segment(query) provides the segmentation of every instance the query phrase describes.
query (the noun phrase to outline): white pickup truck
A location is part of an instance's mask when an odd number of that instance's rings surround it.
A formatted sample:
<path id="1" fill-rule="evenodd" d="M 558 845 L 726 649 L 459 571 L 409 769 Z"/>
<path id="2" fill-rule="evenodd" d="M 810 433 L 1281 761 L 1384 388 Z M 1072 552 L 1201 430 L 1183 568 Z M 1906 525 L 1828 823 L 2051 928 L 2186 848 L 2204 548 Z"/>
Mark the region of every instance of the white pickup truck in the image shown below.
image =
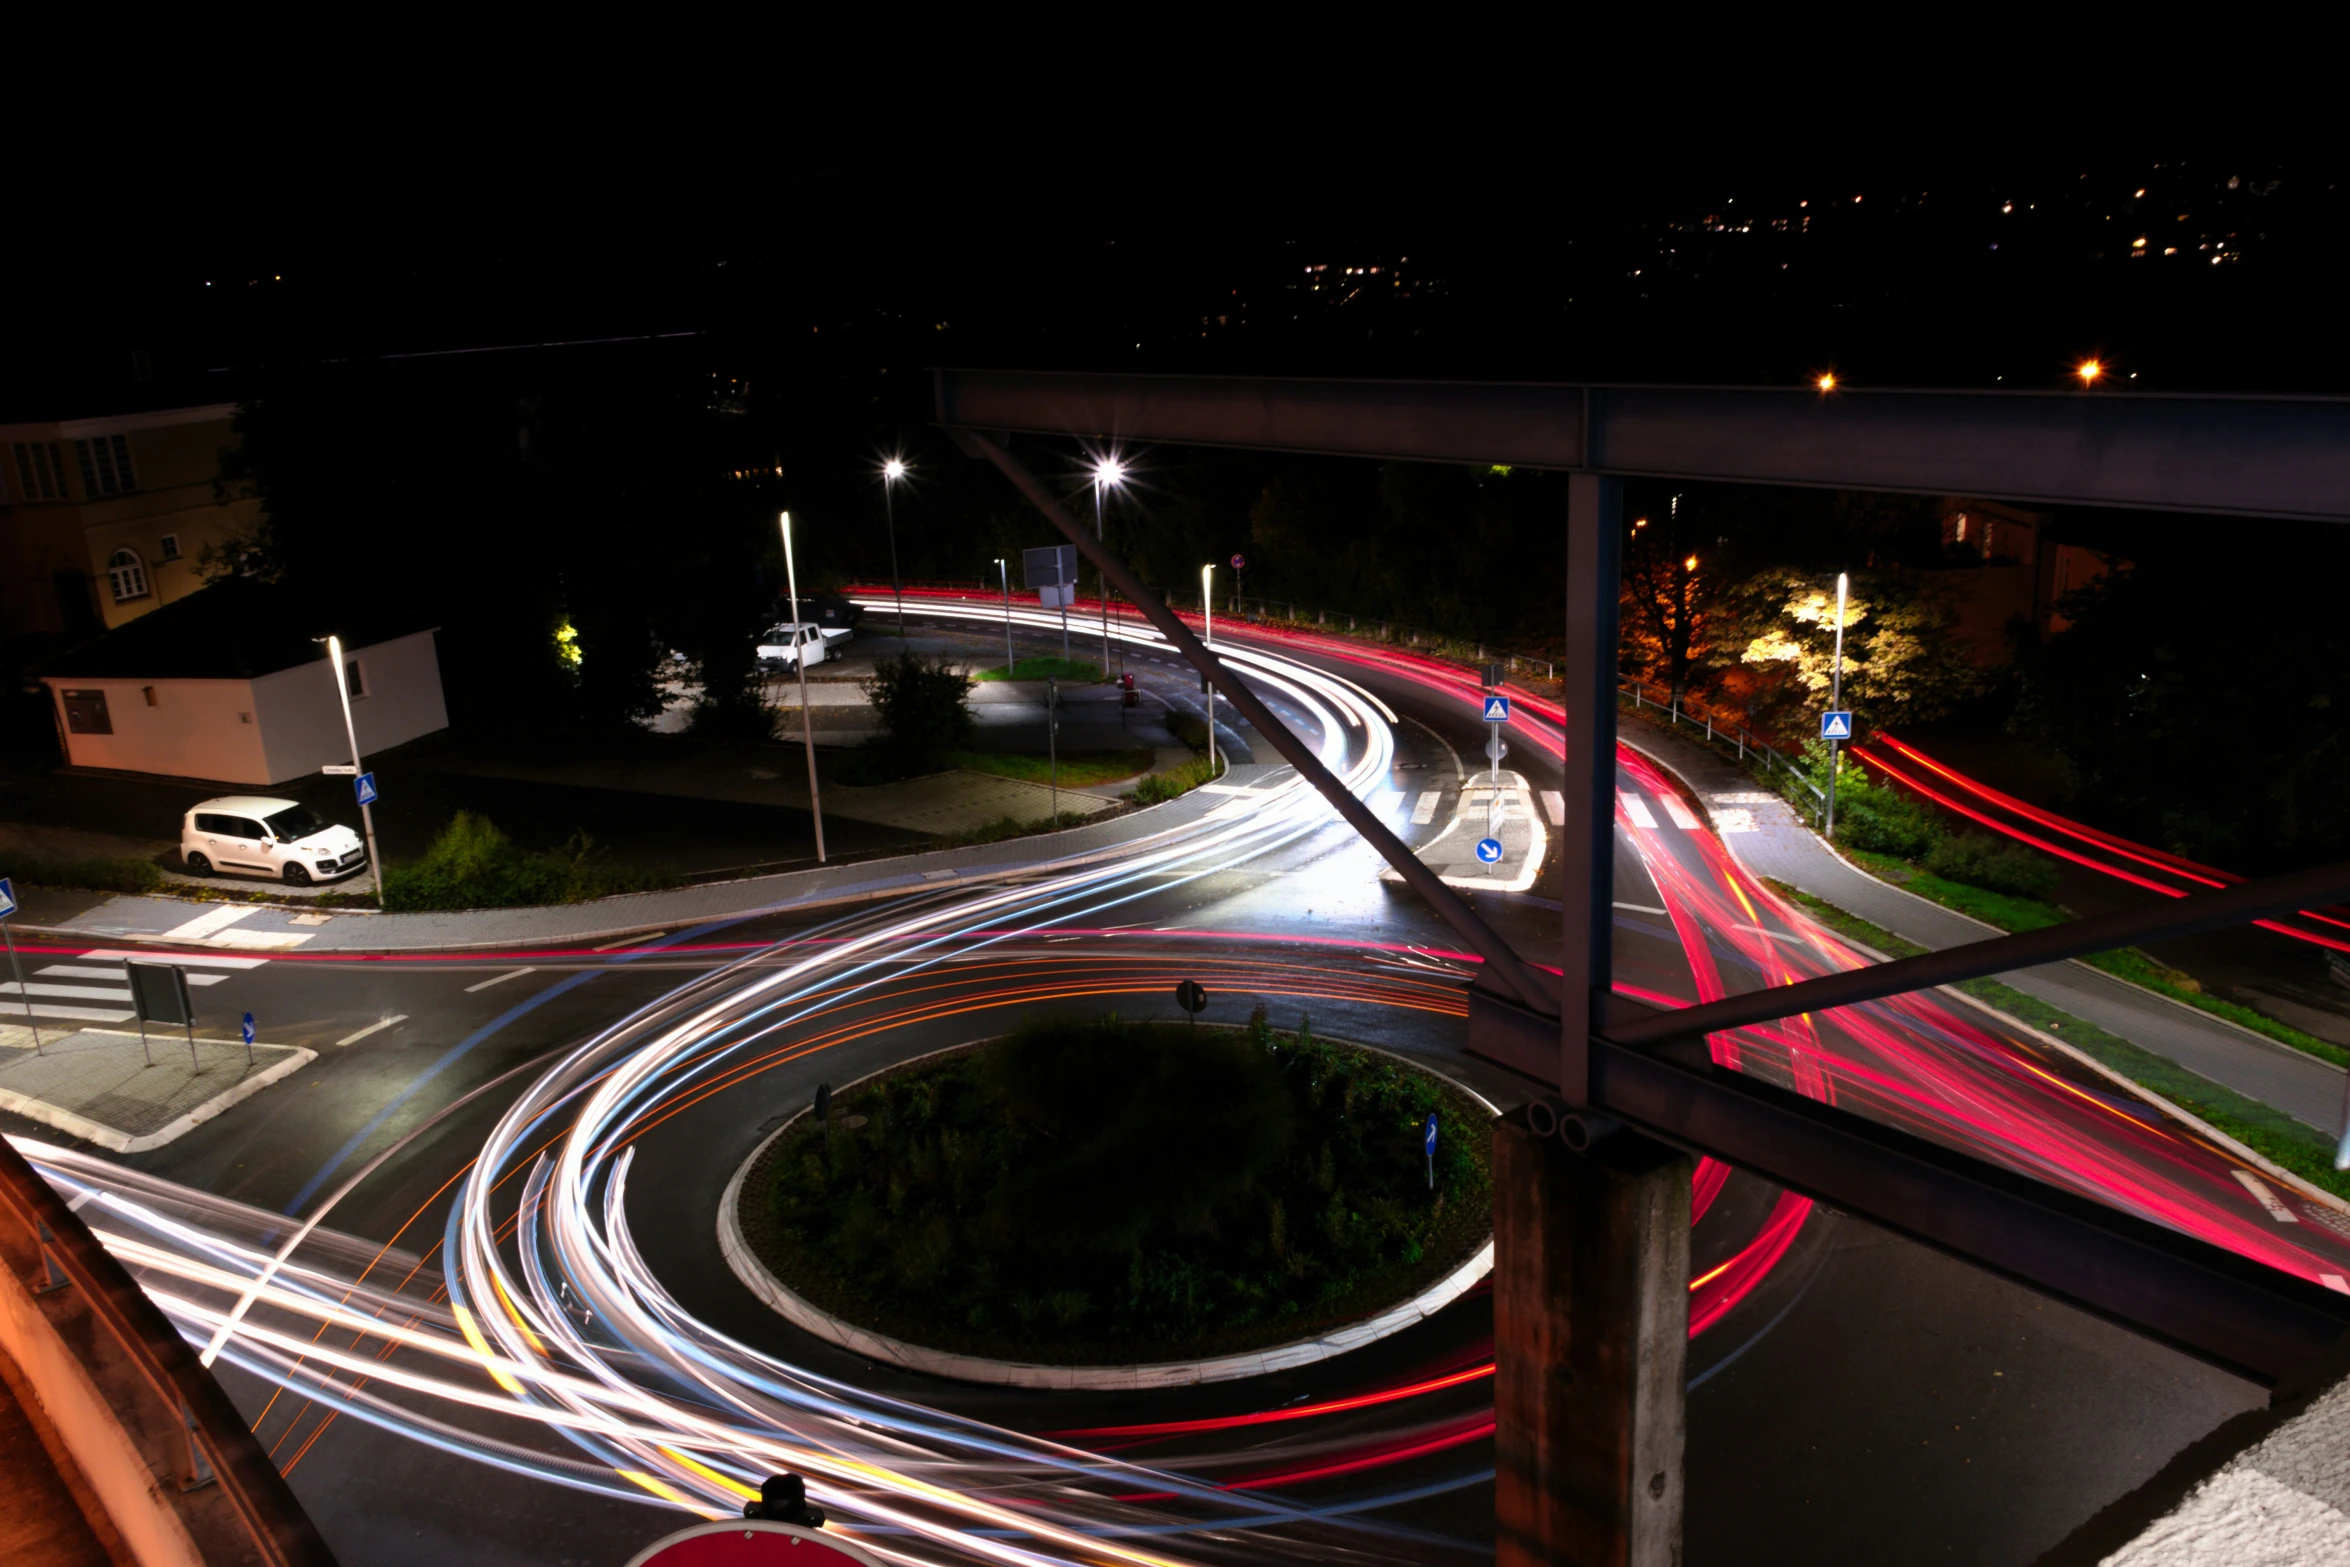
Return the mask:
<path id="1" fill-rule="evenodd" d="M 830 650 L 852 635 L 848 628 L 826 628 L 812 622 L 778 624 L 763 633 L 755 650 L 761 669 L 771 673 L 791 670 L 795 657 L 800 664 L 812 666 L 824 662 L 830 655 Z"/>

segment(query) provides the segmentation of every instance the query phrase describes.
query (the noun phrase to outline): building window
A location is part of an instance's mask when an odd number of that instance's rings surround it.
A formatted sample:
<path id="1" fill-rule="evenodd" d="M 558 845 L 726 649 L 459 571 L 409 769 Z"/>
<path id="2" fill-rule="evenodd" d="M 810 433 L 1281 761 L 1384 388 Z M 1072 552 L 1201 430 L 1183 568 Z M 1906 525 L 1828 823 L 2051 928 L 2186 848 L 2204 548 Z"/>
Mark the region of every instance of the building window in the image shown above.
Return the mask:
<path id="1" fill-rule="evenodd" d="M 179 560 L 181 554 L 179 543 L 176 534 L 165 534 L 159 542 L 160 557 L 164 562 Z"/>
<path id="2" fill-rule="evenodd" d="M 354 659 L 346 662 L 345 668 L 348 693 L 351 699 L 358 700 L 366 697 L 368 693 L 361 663 Z"/>
<path id="3" fill-rule="evenodd" d="M 1962 513 L 1956 516 L 1954 530 L 1954 541 L 1960 543 L 1966 542 L 1968 534 L 1968 517 Z"/>
<path id="4" fill-rule="evenodd" d="M 136 487 L 125 436 L 118 435 L 76 440 L 74 444 L 87 496 L 94 498 L 128 492 Z"/>
<path id="5" fill-rule="evenodd" d="M 148 592 L 146 575 L 142 562 L 135 551 L 125 548 L 114 551 L 108 562 L 108 572 L 114 600 L 119 603 L 145 597 Z"/>
<path id="6" fill-rule="evenodd" d="M 78 734 L 109 735 L 113 733 L 105 690 L 62 690 L 60 694 L 65 708 L 68 732 Z"/>
<path id="7" fill-rule="evenodd" d="M 60 500 L 66 498 L 64 471 L 50 442 L 16 442 L 13 448 L 20 500 Z"/>

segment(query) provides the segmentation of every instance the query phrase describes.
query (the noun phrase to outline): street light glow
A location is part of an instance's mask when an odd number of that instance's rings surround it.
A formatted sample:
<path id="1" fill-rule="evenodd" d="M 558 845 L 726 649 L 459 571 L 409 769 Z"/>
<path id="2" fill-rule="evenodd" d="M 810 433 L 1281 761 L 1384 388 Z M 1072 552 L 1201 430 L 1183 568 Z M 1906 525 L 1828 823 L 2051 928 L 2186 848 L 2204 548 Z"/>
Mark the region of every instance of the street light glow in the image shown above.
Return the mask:
<path id="1" fill-rule="evenodd" d="M 2105 372 L 2102 363 L 2094 357 L 2084 361 L 2076 367 L 2075 374 L 2084 386 L 2093 384 L 2103 376 Z"/>
<path id="2" fill-rule="evenodd" d="M 894 482 L 904 479 L 909 471 L 907 464 L 900 458 L 892 457 L 883 464 L 882 473 L 885 481 Z"/>
<path id="3" fill-rule="evenodd" d="M 1824 372 L 1816 378 L 1815 383 L 1817 390 L 1824 393 L 1834 391 L 1837 386 L 1837 379 L 1833 372 Z"/>
<path id="4" fill-rule="evenodd" d="M 1692 553 L 1683 563 L 1685 572 L 1694 572 L 1698 564 L 1698 557 Z"/>
<path id="5" fill-rule="evenodd" d="M 1126 471 L 1121 461 L 1114 457 L 1106 457 L 1096 461 L 1094 468 L 1094 479 L 1097 484 L 1108 487 L 1115 487 L 1122 483 Z"/>

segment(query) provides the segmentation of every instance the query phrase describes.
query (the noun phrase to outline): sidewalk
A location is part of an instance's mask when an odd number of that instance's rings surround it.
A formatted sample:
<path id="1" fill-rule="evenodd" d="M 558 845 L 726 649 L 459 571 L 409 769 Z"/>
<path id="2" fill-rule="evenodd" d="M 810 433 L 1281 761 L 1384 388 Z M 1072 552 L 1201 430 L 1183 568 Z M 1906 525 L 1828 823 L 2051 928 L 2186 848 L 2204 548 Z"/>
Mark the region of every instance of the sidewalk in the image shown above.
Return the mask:
<path id="1" fill-rule="evenodd" d="M 0 1024 L 0 1107 L 116 1153 L 137 1153 L 163 1145 L 317 1059 L 314 1051 L 256 1042 L 249 1053 L 241 1042 L 186 1036 L 167 1027 L 150 1027 L 144 1046 L 138 1033 L 86 1028 L 64 1033 L 44 1028 L 37 1052 L 30 1027 Z"/>
<path id="2" fill-rule="evenodd" d="M 1215 790 L 1195 790 L 1169 803 L 1054 833 L 781 874 L 602 899 L 582 904 L 418 914 L 316 913 L 264 905 L 196 905 L 160 897 L 114 897 L 87 911 L 37 927 L 18 921 L 19 938 L 38 931 L 69 937 L 171 939 L 192 945 L 249 951 L 352 953 L 533 947 L 670 931 L 699 924 L 849 904 L 959 883 L 991 881 L 1039 869 L 1085 863 L 1186 831 L 1219 812 L 1238 814 L 1254 809 L 1260 792 L 1294 776 L 1286 765 L 1235 764 Z"/>
<path id="3" fill-rule="evenodd" d="M 1988 939 L 2005 933 L 1864 874 L 1835 854 L 1784 801 L 1724 759 L 1692 740 L 1651 725 L 1626 721 L 1618 732 L 1622 742 L 1669 767 L 1697 795 L 1727 847 L 1755 874 L 1790 884 L 1921 946 L 1939 949 Z M 2236 1091 L 2276 1108 L 2331 1137 L 2340 1130 L 2344 1098 L 2344 1071 L 2258 1034 L 2070 960 L 2000 976 L 2003 982 Z"/>

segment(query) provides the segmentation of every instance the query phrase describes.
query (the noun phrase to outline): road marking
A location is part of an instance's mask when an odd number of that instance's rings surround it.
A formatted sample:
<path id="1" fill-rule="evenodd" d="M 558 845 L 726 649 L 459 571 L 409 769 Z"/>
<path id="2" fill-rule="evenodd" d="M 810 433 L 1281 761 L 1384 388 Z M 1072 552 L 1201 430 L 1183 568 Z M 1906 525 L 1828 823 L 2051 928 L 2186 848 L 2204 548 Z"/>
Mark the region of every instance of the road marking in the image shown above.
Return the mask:
<path id="1" fill-rule="evenodd" d="M 173 953 L 162 954 L 149 950 L 94 949 L 77 954 L 84 959 L 149 962 L 166 961 L 173 964 L 242 969 L 258 967 L 271 960 L 258 957 L 239 957 Z"/>
<path id="2" fill-rule="evenodd" d="M 465 988 L 467 993 L 477 992 L 512 979 L 520 977 L 536 971 L 535 968 L 526 966 L 496 976 Z"/>
<path id="3" fill-rule="evenodd" d="M 38 976 L 49 977 L 105 980 L 120 985 L 127 984 L 125 971 L 118 967 L 103 968 L 77 965 L 56 964 L 35 970 Z M 217 979 L 226 976 L 203 976 L 207 978 Z"/>
<path id="4" fill-rule="evenodd" d="M 1637 827 L 1654 830 L 1658 825 L 1642 797 L 1632 792 L 1618 790 L 1619 800 L 1626 813 Z"/>
<path id="5" fill-rule="evenodd" d="M 667 934 L 666 930 L 636 935 L 632 935 L 610 943 L 592 948 L 595 952 L 607 952 L 642 942 L 647 942 Z"/>
<path id="6" fill-rule="evenodd" d="M 2237 1168 L 2231 1172 L 2239 1183 L 2266 1209 L 2277 1223 L 2298 1223 L 2297 1216 L 2283 1204 L 2267 1184 L 2245 1169 Z"/>
<path id="7" fill-rule="evenodd" d="M 1621 901 L 1613 902 L 1613 908 L 1663 916 L 1669 916 L 1669 910 L 1662 907 L 1656 907 Z"/>
<path id="8" fill-rule="evenodd" d="M 1565 824 L 1565 804 L 1562 792 L 1554 790 L 1543 790 L 1542 800 L 1552 826 L 1562 828 Z"/>
<path id="9" fill-rule="evenodd" d="M 2342 1275 L 2329 1273 L 2320 1273 L 2319 1280 L 2323 1285 L 2339 1293 L 2350 1294 L 2350 1280 L 2346 1280 Z"/>
<path id="10" fill-rule="evenodd" d="M 1440 800 L 1440 792 L 1431 790 L 1420 793 L 1414 807 L 1411 818 L 1412 825 L 1430 825 Z"/>
<path id="11" fill-rule="evenodd" d="M 408 1015 L 403 1014 L 390 1016 L 336 1041 L 338 1047 L 349 1046 L 379 1031 L 393 1026 L 406 1020 Z"/>
<path id="12" fill-rule="evenodd" d="M 132 998 L 128 985 L 102 986 L 28 983 L 21 986 L 13 982 L 0 982 L 0 995 L 24 995 L 72 1000 L 89 1000 L 127 1002 Z"/>
<path id="13" fill-rule="evenodd" d="M 120 1023 L 134 1020 L 135 1012 L 127 1010 L 109 1010 L 36 1003 L 28 1005 L 21 1004 L 0 1008 L 0 1023 L 29 1015 L 33 1017 L 75 1021 Z"/>
<path id="14" fill-rule="evenodd" d="M 1677 795 L 1669 793 L 1658 797 L 1675 826 L 1684 830 L 1697 830 L 1702 825 Z"/>
<path id="15" fill-rule="evenodd" d="M 161 940 L 198 940 L 210 937 L 219 931 L 248 917 L 257 911 L 256 905 L 223 905 L 163 933 Z"/>

